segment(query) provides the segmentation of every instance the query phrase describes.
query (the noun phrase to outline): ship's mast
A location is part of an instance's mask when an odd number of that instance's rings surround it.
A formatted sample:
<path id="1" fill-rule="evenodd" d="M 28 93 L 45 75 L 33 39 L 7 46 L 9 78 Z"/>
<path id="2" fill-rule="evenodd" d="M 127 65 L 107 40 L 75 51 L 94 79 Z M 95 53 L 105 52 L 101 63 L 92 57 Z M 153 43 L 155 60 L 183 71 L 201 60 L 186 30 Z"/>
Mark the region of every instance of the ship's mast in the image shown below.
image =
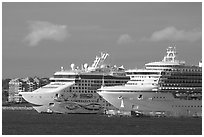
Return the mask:
<path id="1" fill-rule="evenodd" d="M 96 58 L 93 64 L 92 65 L 93 68 L 99 68 L 103 63 L 109 54 L 107 53 L 102 53 L 101 51 L 101 57 L 96 56 Z"/>
<path id="2" fill-rule="evenodd" d="M 167 55 L 164 57 L 163 61 L 166 62 L 176 62 L 177 61 L 176 58 L 177 54 L 176 49 L 176 47 L 168 47 L 167 50 Z"/>

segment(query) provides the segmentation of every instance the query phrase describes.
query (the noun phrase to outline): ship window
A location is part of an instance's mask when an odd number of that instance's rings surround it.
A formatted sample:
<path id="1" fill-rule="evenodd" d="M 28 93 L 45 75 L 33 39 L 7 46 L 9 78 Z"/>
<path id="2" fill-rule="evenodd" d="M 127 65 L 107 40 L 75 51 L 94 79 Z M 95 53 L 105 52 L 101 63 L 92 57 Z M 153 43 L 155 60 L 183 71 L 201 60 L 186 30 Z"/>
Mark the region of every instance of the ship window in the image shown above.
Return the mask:
<path id="1" fill-rule="evenodd" d="M 49 103 L 49 106 L 54 105 L 54 103 Z"/>

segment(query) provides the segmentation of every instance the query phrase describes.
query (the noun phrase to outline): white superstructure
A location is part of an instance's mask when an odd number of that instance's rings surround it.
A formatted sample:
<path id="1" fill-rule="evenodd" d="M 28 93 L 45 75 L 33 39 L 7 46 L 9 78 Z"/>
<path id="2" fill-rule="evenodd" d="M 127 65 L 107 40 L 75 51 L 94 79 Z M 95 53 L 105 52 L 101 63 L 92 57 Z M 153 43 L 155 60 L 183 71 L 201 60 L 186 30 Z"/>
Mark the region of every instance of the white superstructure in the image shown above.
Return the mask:
<path id="1" fill-rule="evenodd" d="M 176 58 L 176 47 L 169 47 L 167 50 L 167 54 L 162 61 L 158 62 L 153 62 L 145 64 L 145 69 L 138 69 L 125 72 L 129 75 L 131 79 L 124 86 L 112 87 L 101 87 L 98 92 L 101 96 L 116 107 L 121 110 L 128 111 L 132 111 L 149 115 L 154 115 L 159 114 L 169 116 L 201 116 L 202 112 L 202 69 L 201 65 L 197 66 L 191 66 L 185 65 L 185 61 L 178 61 Z"/>
<path id="2" fill-rule="evenodd" d="M 107 102 L 96 93 L 97 89 L 101 87 L 102 84 L 109 86 L 117 85 L 121 85 L 125 83 L 129 80 L 129 77 L 125 75 L 124 69 L 107 65 L 104 62 L 108 55 L 107 53 L 101 53 L 100 57 L 96 56 L 94 63 L 90 66 L 87 64 L 82 65 L 81 70 L 73 64 L 71 64 L 71 70 L 65 70 L 62 66 L 60 71 L 55 72 L 54 76 L 50 78 L 51 83 L 32 92 L 19 92 L 22 96 L 27 102 L 32 103 L 34 108 L 39 112 L 46 112 L 67 113 L 97 113 L 101 112 L 105 109 L 110 107 L 111 108 L 115 108 Z"/>

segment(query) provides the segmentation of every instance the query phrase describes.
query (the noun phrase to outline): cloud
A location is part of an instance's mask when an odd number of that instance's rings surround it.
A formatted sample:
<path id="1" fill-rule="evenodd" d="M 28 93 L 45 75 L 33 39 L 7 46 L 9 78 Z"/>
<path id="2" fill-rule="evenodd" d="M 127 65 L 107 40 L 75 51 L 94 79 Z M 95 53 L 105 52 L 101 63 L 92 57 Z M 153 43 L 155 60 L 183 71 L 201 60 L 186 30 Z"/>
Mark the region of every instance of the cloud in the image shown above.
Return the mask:
<path id="1" fill-rule="evenodd" d="M 99 30 L 104 30 L 104 29 L 100 27 L 102 26 L 97 25 L 90 25 L 86 26 L 69 26 L 70 31 L 71 30 L 78 31 L 86 31 Z"/>
<path id="2" fill-rule="evenodd" d="M 63 41 L 67 36 L 70 36 L 67 31 L 67 26 L 63 25 L 56 25 L 49 22 L 41 21 L 30 21 L 29 24 L 29 28 L 30 32 L 29 33 L 25 38 L 24 40 L 28 42 L 29 42 L 29 46 L 37 46 L 39 42 L 46 39 L 47 40 Z"/>
<path id="3" fill-rule="evenodd" d="M 192 30 L 188 31 L 184 30 L 179 30 L 172 26 L 170 26 L 158 31 L 156 31 L 152 34 L 150 38 L 145 38 L 142 40 L 155 41 L 163 41 L 167 40 L 172 41 L 187 41 L 192 42 L 196 41 L 200 39 L 202 35 L 202 32 L 197 30 Z"/>
<path id="4" fill-rule="evenodd" d="M 119 45 L 126 44 L 134 42 L 134 41 L 130 35 L 128 34 L 122 34 L 124 35 L 120 35 L 120 36 L 117 41 L 117 42 Z"/>

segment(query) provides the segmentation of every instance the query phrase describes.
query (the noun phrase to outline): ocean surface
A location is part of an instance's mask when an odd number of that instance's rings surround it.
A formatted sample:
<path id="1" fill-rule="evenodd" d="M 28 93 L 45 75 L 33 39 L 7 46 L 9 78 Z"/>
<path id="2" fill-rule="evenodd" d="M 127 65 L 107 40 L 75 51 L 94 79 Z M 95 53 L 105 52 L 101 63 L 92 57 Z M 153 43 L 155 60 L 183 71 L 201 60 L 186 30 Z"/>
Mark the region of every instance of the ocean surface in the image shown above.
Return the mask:
<path id="1" fill-rule="evenodd" d="M 119 117 L 115 116 L 111 117 L 107 117 L 106 115 L 92 114 L 39 114 L 33 110 L 2 110 L 2 134 L 5 135 L 202 135 L 202 118 L 171 118 L 159 117 L 161 118 L 155 117 Z"/>

